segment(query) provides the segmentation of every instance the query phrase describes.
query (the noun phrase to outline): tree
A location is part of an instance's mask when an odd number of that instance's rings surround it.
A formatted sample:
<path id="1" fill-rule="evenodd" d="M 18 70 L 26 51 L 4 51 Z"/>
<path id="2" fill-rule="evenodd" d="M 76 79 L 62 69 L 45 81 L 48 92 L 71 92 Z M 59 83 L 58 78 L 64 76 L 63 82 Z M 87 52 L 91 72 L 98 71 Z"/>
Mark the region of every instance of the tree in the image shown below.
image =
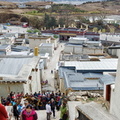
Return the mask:
<path id="1" fill-rule="evenodd" d="M 45 14 L 44 19 L 44 26 L 48 29 L 53 28 L 51 27 L 56 27 L 57 25 L 56 19 L 53 17 L 48 16 L 50 15 Z"/>
<path id="2" fill-rule="evenodd" d="M 65 23 L 65 18 L 59 18 L 58 23 L 58 25 L 62 26 L 62 28 Z"/>
<path id="3" fill-rule="evenodd" d="M 49 24 L 50 16 L 45 13 L 44 20 L 44 26 L 47 28 L 49 28 Z"/>
<path id="4" fill-rule="evenodd" d="M 34 28 L 41 29 L 39 28 L 43 27 L 43 23 L 42 19 L 41 19 L 37 17 L 30 17 L 29 20 L 30 27 L 31 26 Z"/>
<path id="5" fill-rule="evenodd" d="M 57 23 L 56 24 L 56 19 L 53 17 L 51 17 L 50 20 L 50 27 L 56 27 Z"/>

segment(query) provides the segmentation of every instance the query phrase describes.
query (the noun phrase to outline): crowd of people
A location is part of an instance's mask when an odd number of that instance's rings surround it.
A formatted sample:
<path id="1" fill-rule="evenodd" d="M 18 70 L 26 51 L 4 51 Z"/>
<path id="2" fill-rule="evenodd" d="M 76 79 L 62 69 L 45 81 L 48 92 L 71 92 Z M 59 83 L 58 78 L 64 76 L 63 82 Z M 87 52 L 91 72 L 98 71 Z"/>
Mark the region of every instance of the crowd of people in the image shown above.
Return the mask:
<path id="1" fill-rule="evenodd" d="M 54 118 L 56 118 L 55 110 L 62 112 L 60 114 L 60 120 L 66 120 L 68 119 L 67 106 L 66 108 L 67 100 L 67 99 L 64 93 L 61 93 L 59 90 L 57 93 L 51 92 L 42 92 L 44 93 L 37 92 L 39 93 L 35 92 L 34 94 L 28 94 L 28 93 L 24 95 L 23 92 L 19 93 L 18 91 L 17 95 L 15 92 L 11 92 L 7 97 L 8 98 L 1 97 L 1 101 L 2 105 L 7 106 L 13 106 L 13 110 L 12 110 L 15 120 L 19 120 L 20 117 L 20 120 L 39 120 L 37 116 L 36 110 L 46 110 L 46 120 L 50 120 L 52 114 L 53 119 Z M 26 118 L 30 117 L 29 118 L 29 119 Z M 0 120 L 2 120 L 1 118 Z"/>

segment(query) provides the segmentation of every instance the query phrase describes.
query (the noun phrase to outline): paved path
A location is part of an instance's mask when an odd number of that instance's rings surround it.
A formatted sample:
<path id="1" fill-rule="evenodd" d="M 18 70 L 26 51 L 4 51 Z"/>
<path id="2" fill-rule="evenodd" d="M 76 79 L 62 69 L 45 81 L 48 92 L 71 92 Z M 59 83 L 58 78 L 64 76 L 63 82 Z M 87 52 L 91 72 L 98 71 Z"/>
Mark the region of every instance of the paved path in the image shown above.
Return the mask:
<path id="1" fill-rule="evenodd" d="M 46 111 L 44 110 L 39 110 L 38 112 L 37 110 L 38 120 L 46 120 Z M 58 111 L 56 111 L 56 119 L 54 119 L 52 115 L 51 116 L 51 120 L 55 120 L 59 120 L 60 116 L 60 112 Z M 15 120 L 13 116 L 11 119 L 11 120 Z"/>
<path id="2" fill-rule="evenodd" d="M 48 63 L 48 67 L 45 71 L 44 78 L 44 80 L 48 80 L 48 82 L 54 89 L 54 76 L 53 75 L 55 74 L 51 74 L 51 70 L 54 70 L 56 67 L 57 62 L 58 64 L 59 58 L 60 53 L 63 49 L 64 44 L 62 44 L 64 43 L 60 44 L 58 48 L 57 49 L 56 51 L 55 49 L 54 56 L 50 58 L 50 62 Z M 37 111 L 39 119 L 37 120 L 46 120 L 46 111 L 44 110 L 39 110 L 41 111 Z M 58 111 L 56 111 L 56 120 L 59 120 L 60 118 L 60 112 Z M 52 116 L 51 114 L 51 120 L 55 120 Z"/>
<path id="3" fill-rule="evenodd" d="M 55 50 L 54 55 L 50 58 L 50 62 L 48 62 L 48 67 L 49 68 L 45 69 L 44 78 L 42 79 L 47 80 L 48 80 L 48 82 L 54 89 L 54 74 L 51 74 L 51 70 L 57 69 L 56 68 L 56 66 L 59 60 L 59 56 L 61 51 L 63 50 L 63 45 L 65 44 L 62 43 L 58 45 L 60 46 L 56 49 L 58 50 Z M 61 46 L 62 46 L 62 47 L 61 48 Z"/>
<path id="4" fill-rule="evenodd" d="M 40 110 L 42 111 L 37 111 L 38 115 L 38 120 L 46 120 L 46 111 L 44 110 Z M 59 118 L 60 114 L 60 112 L 58 111 L 56 111 L 56 119 L 54 119 L 52 115 L 51 116 L 51 120 L 55 120 L 59 120 L 60 116 Z"/>

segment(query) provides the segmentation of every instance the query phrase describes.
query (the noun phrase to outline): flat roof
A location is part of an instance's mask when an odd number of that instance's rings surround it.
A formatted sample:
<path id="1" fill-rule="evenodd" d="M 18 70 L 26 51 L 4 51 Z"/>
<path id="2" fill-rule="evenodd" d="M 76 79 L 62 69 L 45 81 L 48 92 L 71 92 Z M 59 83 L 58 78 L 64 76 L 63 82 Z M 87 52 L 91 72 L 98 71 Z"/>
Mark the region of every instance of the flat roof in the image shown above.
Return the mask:
<path id="1" fill-rule="evenodd" d="M 115 71 L 116 71 L 118 62 L 118 59 L 100 59 L 100 61 L 84 61 L 86 62 L 82 61 L 65 61 L 64 64 L 65 67 L 75 67 L 75 70 L 84 71 L 96 71 L 94 70 L 101 71 L 112 71 L 110 70 Z"/>
<path id="2" fill-rule="evenodd" d="M 69 40 L 80 40 L 78 41 L 85 40 L 89 40 L 87 38 L 83 37 L 70 37 Z"/>
<path id="3" fill-rule="evenodd" d="M 43 43 L 41 44 L 39 45 L 41 46 L 52 46 L 52 43 Z"/>

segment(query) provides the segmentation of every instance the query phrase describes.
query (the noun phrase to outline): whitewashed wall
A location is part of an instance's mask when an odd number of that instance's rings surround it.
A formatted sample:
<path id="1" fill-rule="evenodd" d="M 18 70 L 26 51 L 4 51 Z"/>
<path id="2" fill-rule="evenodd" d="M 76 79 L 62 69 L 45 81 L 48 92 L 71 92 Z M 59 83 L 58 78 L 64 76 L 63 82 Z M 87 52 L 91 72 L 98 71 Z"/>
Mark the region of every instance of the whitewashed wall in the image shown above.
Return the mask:
<path id="1" fill-rule="evenodd" d="M 49 53 L 50 56 L 53 56 L 54 52 L 54 48 L 52 43 L 52 46 L 39 46 L 39 50 L 40 54 L 44 54 Z"/>
<path id="2" fill-rule="evenodd" d="M 73 53 L 73 47 L 71 46 L 65 46 L 64 51 L 64 53 Z"/>
<path id="3" fill-rule="evenodd" d="M 36 47 L 40 47 L 38 46 L 42 43 L 51 43 L 51 39 L 49 38 L 47 39 L 29 39 L 29 46 L 32 50 L 33 49 Z"/>
<path id="4" fill-rule="evenodd" d="M 111 97 L 110 109 L 110 113 L 118 117 L 119 119 L 120 117 L 120 54 L 119 52 L 119 57 L 118 61 L 117 72 L 115 83 L 115 89 L 112 90 Z"/>
<path id="5" fill-rule="evenodd" d="M 24 91 L 23 84 L 24 83 L 14 83 L 16 84 L 12 83 L 14 84 L 6 83 L 8 84 L 4 83 L 1 83 L 0 86 L 0 96 L 8 97 L 6 96 L 12 91 L 18 93 L 16 92 L 20 92 Z"/>

